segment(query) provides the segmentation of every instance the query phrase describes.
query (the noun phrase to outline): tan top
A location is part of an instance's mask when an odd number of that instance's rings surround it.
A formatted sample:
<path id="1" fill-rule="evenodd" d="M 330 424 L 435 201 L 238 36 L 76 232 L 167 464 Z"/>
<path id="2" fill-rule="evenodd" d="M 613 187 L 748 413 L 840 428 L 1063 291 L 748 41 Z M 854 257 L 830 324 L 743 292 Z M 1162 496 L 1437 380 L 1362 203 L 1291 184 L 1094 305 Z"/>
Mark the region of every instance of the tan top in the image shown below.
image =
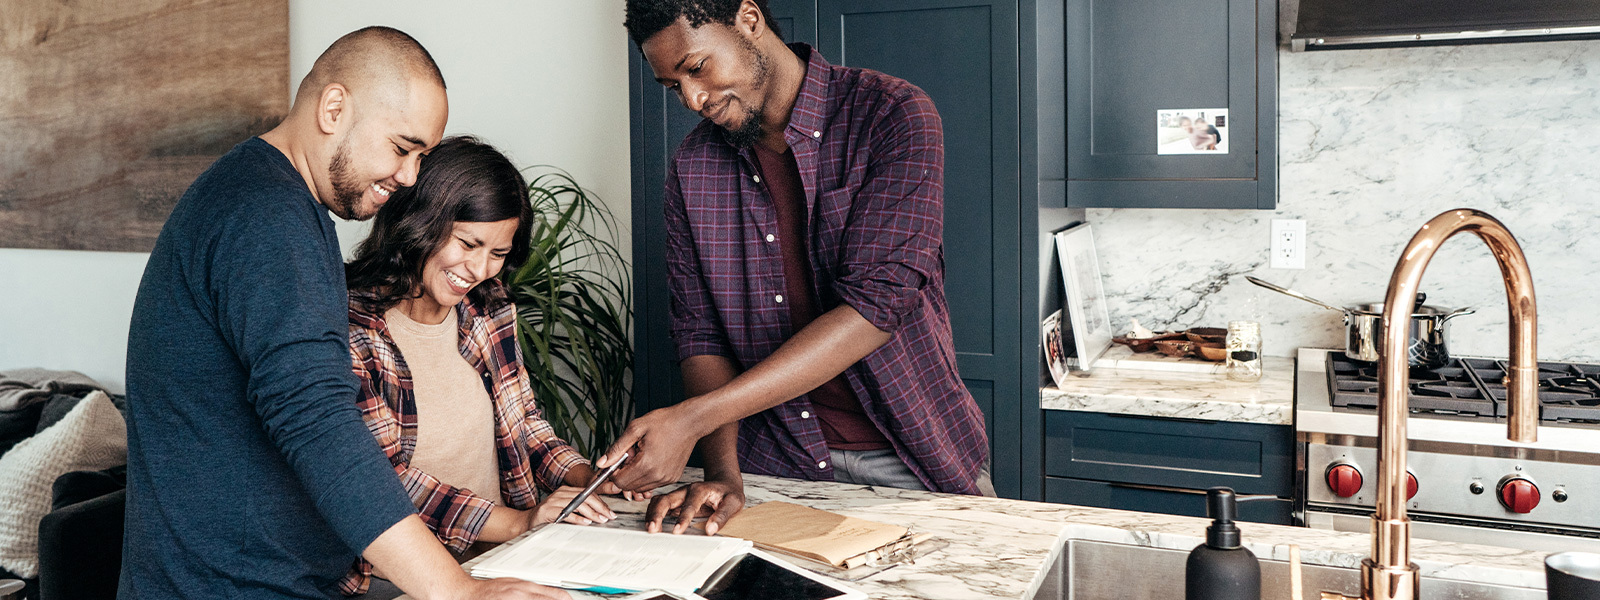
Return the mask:
<path id="1" fill-rule="evenodd" d="M 449 485 L 470 490 L 477 495 L 501 505 L 498 463 L 495 453 L 493 403 L 477 370 L 460 354 L 457 313 L 450 309 L 445 321 L 435 326 L 413 321 L 397 308 L 391 308 L 384 314 L 389 331 L 411 374 L 417 414 L 417 440 L 410 466 Z"/>

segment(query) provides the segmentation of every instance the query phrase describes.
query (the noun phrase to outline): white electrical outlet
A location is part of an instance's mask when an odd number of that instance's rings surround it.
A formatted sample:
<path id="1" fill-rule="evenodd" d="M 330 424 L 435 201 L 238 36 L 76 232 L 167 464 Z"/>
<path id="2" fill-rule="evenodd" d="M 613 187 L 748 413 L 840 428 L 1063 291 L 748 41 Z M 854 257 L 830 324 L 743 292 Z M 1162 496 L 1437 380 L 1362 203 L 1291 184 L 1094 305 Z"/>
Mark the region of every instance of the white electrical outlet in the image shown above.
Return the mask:
<path id="1" fill-rule="evenodd" d="M 1304 220 L 1282 220 L 1276 219 L 1271 222 L 1272 234 L 1270 267 L 1276 269 L 1305 269 L 1306 228 Z"/>

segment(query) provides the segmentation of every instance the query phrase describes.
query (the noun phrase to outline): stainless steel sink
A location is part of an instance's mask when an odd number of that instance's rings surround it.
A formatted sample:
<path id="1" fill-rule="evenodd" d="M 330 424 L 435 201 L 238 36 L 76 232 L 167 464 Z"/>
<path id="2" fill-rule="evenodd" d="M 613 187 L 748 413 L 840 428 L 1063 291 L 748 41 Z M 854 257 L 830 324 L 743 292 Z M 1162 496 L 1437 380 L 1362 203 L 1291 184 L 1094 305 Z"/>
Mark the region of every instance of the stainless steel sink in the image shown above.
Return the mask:
<path id="1" fill-rule="evenodd" d="M 1184 572 L 1188 552 L 1090 541 L 1069 540 L 1033 600 L 1171 600 L 1184 598 Z M 1545 600 L 1544 590 L 1423 578 L 1421 582 L 1422 600 Z M 1356 595 L 1359 591 L 1359 569 L 1302 565 L 1303 598 L 1315 600 L 1323 590 Z M 1262 560 L 1262 600 L 1290 600 L 1289 564 L 1285 562 Z"/>

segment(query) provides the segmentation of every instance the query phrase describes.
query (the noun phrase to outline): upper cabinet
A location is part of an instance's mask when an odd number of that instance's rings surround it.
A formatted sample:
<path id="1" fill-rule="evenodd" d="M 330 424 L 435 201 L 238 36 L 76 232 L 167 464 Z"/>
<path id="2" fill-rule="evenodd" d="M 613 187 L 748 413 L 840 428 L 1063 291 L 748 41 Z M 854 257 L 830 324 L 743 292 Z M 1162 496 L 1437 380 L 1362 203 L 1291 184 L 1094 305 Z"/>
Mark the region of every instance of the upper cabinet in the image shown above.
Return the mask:
<path id="1" fill-rule="evenodd" d="M 1067 207 L 1272 209 L 1276 203 L 1276 0 L 1065 0 Z M 1193 130 L 1202 115 L 1206 126 L 1198 133 Z"/>

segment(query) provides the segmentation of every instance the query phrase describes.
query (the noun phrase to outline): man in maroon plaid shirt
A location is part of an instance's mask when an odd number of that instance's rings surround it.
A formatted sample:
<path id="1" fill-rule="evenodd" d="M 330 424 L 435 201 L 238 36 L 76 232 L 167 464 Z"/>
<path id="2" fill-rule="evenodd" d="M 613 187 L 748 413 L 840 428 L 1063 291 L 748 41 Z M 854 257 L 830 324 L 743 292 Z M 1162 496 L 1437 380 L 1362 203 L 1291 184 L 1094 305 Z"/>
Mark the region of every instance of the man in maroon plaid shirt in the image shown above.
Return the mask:
<path id="1" fill-rule="evenodd" d="M 705 120 L 681 143 L 666 175 L 665 212 L 671 307 L 671 333 L 678 350 L 688 400 L 636 419 L 598 464 L 607 466 L 627 450 L 634 454 L 614 479 L 624 490 L 645 491 L 677 480 L 697 443 L 706 462 L 705 480 L 654 500 L 649 511 L 654 532 L 669 513 L 680 516 L 675 532 L 683 533 L 694 515 L 709 515 L 706 531 L 713 533 L 744 505 L 741 472 L 971 494 L 993 494 L 986 467 L 988 446 L 982 413 L 958 376 L 944 292 L 942 197 L 943 144 L 940 118 L 926 93 L 905 81 L 876 72 L 830 65 L 811 46 L 784 44 L 768 19 L 764 0 L 628 0 L 626 26 L 659 80 Z"/>

